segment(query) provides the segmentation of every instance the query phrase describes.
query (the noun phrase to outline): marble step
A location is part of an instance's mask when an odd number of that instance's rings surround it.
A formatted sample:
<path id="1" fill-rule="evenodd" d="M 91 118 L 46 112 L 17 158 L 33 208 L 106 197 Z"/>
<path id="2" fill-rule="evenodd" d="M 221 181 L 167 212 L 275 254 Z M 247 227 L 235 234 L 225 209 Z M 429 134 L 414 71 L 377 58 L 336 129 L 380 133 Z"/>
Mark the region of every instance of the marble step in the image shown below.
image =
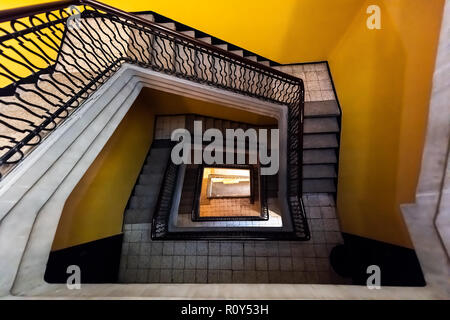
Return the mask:
<path id="1" fill-rule="evenodd" d="M 243 57 L 243 50 L 230 50 L 229 52 L 237 55 Z"/>
<path id="2" fill-rule="evenodd" d="M 185 35 L 190 37 L 195 38 L 195 31 L 191 30 L 187 30 L 189 31 L 181 31 L 180 33 L 184 34 Z"/>
<path id="3" fill-rule="evenodd" d="M 336 116 L 340 115 L 340 113 L 338 105 L 336 100 L 329 100 L 325 101 L 319 101 L 305 102 L 304 113 L 305 118 L 312 117 L 332 116 Z"/>
<path id="4" fill-rule="evenodd" d="M 228 50 L 228 45 L 226 44 L 215 44 L 217 45 L 213 45 L 216 47 L 224 50 Z"/>
<path id="5" fill-rule="evenodd" d="M 153 22 L 155 21 L 154 16 L 153 14 L 141 14 L 137 16 L 139 16 L 139 17 Z"/>
<path id="6" fill-rule="evenodd" d="M 152 197 L 146 196 L 132 196 L 129 203 L 129 208 L 132 209 L 149 209 L 153 208 L 156 204 L 157 200 L 157 196 Z"/>
<path id="7" fill-rule="evenodd" d="M 154 210 L 144 209 L 132 209 L 130 208 L 125 211 L 124 216 L 124 223 L 126 224 L 147 223 L 151 223 Z"/>
<path id="8" fill-rule="evenodd" d="M 257 56 L 246 56 L 245 58 L 249 60 L 257 62 Z M 259 63 L 261 63 L 260 61 Z"/>
<path id="9" fill-rule="evenodd" d="M 159 191 L 153 186 L 161 182 L 160 179 L 153 181 L 153 184 L 137 184 L 134 189 L 134 195 L 139 196 L 156 196 L 157 198 Z"/>
<path id="10" fill-rule="evenodd" d="M 338 146 L 338 142 L 336 134 L 332 133 L 330 134 L 308 134 L 303 136 L 303 148 L 306 149 L 311 149 L 332 148 L 337 148 Z"/>
<path id="11" fill-rule="evenodd" d="M 319 193 L 330 192 L 332 193 L 336 192 L 336 188 L 335 184 L 334 179 L 304 179 L 302 185 L 303 189 L 303 193 Z"/>
<path id="12" fill-rule="evenodd" d="M 336 117 L 322 117 L 318 118 L 305 118 L 304 121 L 304 132 L 305 134 L 314 133 L 322 133 L 339 132 L 339 126 Z"/>
<path id="13" fill-rule="evenodd" d="M 141 174 L 138 179 L 138 184 L 141 185 L 151 185 L 156 183 L 154 182 L 160 181 L 161 173 L 159 172 L 155 173 L 147 174 L 143 173 Z M 163 170 L 165 169 L 165 165 L 163 166 L 159 166 L 160 170 L 159 171 Z M 167 163 L 167 159 L 166 161 L 163 163 Z"/>
<path id="14" fill-rule="evenodd" d="M 329 165 L 303 165 L 303 179 L 320 178 L 336 178 L 336 176 L 335 165 L 331 164 Z"/>
<path id="15" fill-rule="evenodd" d="M 200 37 L 202 38 L 197 38 L 197 40 L 199 40 L 208 44 L 211 44 L 212 40 L 212 38 L 210 37 Z"/>
<path id="16" fill-rule="evenodd" d="M 320 149 L 314 150 L 304 150 L 303 153 L 303 163 L 306 164 L 332 164 L 337 163 L 337 159 L 335 150 L 331 149 Z"/>
<path id="17" fill-rule="evenodd" d="M 171 22 L 168 22 L 164 23 L 158 23 L 159 25 L 172 30 L 176 30 L 176 26 L 175 23 Z"/>

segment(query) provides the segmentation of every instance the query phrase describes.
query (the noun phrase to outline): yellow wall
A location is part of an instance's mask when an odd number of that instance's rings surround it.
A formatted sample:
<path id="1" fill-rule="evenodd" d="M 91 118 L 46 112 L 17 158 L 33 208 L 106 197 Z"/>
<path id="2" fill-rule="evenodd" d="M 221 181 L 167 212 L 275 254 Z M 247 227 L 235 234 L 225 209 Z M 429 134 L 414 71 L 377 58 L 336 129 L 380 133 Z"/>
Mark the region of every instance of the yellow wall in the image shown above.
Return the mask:
<path id="1" fill-rule="evenodd" d="M 65 204 L 51 250 L 56 250 L 119 234 L 122 230 L 123 214 L 128 200 L 149 149 L 153 136 L 154 116 L 150 105 L 142 104 L 134 104 L 119 125 L 117 129 L 72 192 Z"/>
<path id="2" fill-rule="evenodd" d="M 144 0 L 101 0 L 110 5 L 130 12 L 151 10 L 208 33 L 214 36 L 264 56 L 268 58 L 286 63 L 325 60 L 337 41 L 360 6 L 361 0 L 290 0 L 272 1 L 250 0 L 245 1 L 239 0 L 216 1 L 204 0 L 156 0 L 152 1 Z M 8 8 L 40 3 L 50 1 L 36 0 L 2 0 L 0 4 L 0 10 Z"/>
<path id="3" fill-rule="evenodd" d="M 324 60 L 329 61 L 343 112 L 342 146 L 340 164 L 338 208 L 342 225 L 344 231 L 404 246 L 412 246 L 399 211 L 399 204 L 413 201 L 420 165 L 430 93 L 431 79 L 444 0 L 306 0 L 258 1 L 155 0 L 151 2 L 140 0 L 104 0 L 109 4 L 128 11 L 138 11 L 151 10 L 281 63 L 291 63 Z M 366 25 L 367 15 L 365 11 L 369 3 L 381 6 L 382 30 L 367 30 Z M 1 9 L 43 1 L 7 0 L 0 4 Z"/>
<path id="4" fill-rule="evenodd" d="M 30 42 L 26 41 L 26 46 L 37 54 L 32 53 L 24 49 L 19 50 L 20 55 L 13 50 L 21 47 L 18 39 L 9 39 L 2 44 L 1 50 L 4 55 L 0 56 L 0 63 L 8 69 L 1 68 L 1 73 L 5 73 L 6 76 L 0 74 L 0 88 L 7 86 L 14 82 L 11 78 L 16 80 L 27 77 L 32 74 L 31 68 L 35 73 L 52 65 L 57 58 L 59 45 L 63 36 L 64 25 L 61 23 L 55 25 L 53 29 L 44 28 L 39 31 L 49 38 L 41 37 L 48 43 L 50 42 L 49 37 L 55 44 L 56 49 L 51 49 L 44 44 L 34 33 L 25 35 Z M 14 32 L 14 30 L 9 22 L 0 23 L 0 29 L 9 32 Z M 26 67 L 13 61 L 25 62 L 21 54 L 29 61 Z M 31 44 L 31 41 L 40 46 L 44 51 L 46 55 L 43 55 L 35 46 Z M 29 26 L 28 18 L 21 18 L 19 22 Z M 21 24 L 17 23 L 14 27 L 18 30 L 25 28 Z M 37 17 L 46 21 L 45 14 L 38 14 Z M 0 37 L 5 33 L 0 30 Z M 0 11 L 4 4 L 0 3 Z M 9 60 L 5 56 L 9 57 Z"/>
<path id="5" fill-rule="evenodd" d="M 404 0 L 372 1 L 366 2 L 356 15 L 348 29 L 330 54 L 329 61 L 338 94 L 343 110 L 343 126 L 340 159 L 338 206 L 343 231 L 404 246 L 411 246 L 400 210 L 399 204 L 413 202 L 420 167 L 431 87 L 431 80 L 440 25 L 443 1 Z M 365 10 L 369 4 L 377 4 L 381 7 L 382 30 L 370 30 L 366 28 L 366 17 Z"/>

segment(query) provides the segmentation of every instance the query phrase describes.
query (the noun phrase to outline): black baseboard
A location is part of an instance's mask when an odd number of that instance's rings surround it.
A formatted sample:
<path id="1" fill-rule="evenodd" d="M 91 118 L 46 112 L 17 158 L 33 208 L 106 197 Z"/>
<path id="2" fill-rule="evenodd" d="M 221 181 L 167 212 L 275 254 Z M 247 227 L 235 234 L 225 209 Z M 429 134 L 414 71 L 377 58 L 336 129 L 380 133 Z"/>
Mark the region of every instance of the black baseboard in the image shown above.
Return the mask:
<path id="1" fill-rule="evenodd" d="M 332 268 L 339 274 L 344 277 L 351 277 L 354 285 L 365 285 L 370 274 L 367 273 L 367 267 L 371 265 L 376 265 L 380 267 L 381 275 L 381 286 L 415 286 L 419 287 L 427 285 L 425 281 L 418 259 L 414 250 L 407 248 L 374 240 L 345 233 L 343 233 L 344 245 L 339 245 L 332 250 L 330 257 Z"/>
<path id="2" fill-rule="evenodd" d="M 49 258 L 44 278 L 44 280 L 50 283 L 66 283 L 67 278 L 71 275 L 67 273 L 67 267 L 71 265 L 76 265 L 80 267 L 81 273 L 81 283 L 113 283 L 117 282 L 119 269 L 123 234 L 117 235 L 71 247 L 51 252 Z"/>

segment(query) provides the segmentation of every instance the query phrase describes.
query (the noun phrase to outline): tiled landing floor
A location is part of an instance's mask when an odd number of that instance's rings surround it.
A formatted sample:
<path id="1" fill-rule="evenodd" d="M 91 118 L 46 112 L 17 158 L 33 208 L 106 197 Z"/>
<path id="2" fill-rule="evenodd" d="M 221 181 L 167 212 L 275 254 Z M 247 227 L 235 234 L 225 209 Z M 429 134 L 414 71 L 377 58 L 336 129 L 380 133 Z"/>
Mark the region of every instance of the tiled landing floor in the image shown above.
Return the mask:
<path id="1" fill-rule="evenodd" d="M 282 227 L 283 224 L 281 216 L 274 212 L 269 210 L 269 220 L 259 220 L 251 221 L 247 220 L 239 221 L 192 221 L 191 215 L 182 214 L 178 216 L 177 221 L 177 227 Z"/>
<path id="2" fill-rule="evenodd" d="M 268 198 L 267 201 L 269 211 L 269 219 L 265 220 L 249 221 L 250 220 L 236 221 L 192 221 L 191 214 L 179 214 L 176 223 L 177 227 L 282 227 L 283 225 L 278 202 L 278 199 L 274 198 Z"/>
<path id="3" fill-rule="evenodd" d="M 200 209 L 199 213 L 200 217 L 227 217 L 244 216 L 257 217 L 261 215 L 261 213 L 257 204 L 259 202 L 250 203 L 250 198 L 237 198 L 215 199 L 210 199 L 209 201 L 205 201 L 205 203 L 200 202 Z"/>
<path id="4" fill-rule="evenodd" d="M 342 242 L 336 217 L 333 198 L 327 194 L 316 194 L 309 196 L 305 196 L 305 204 L 309 213 L 312 236 L 312 240 L 307 242 L 271 241 L 150 241 L 150 224 L 135 224 L 125 225 L 123 246 L 119 278 L 119 282 L 128 283 L 322 283 L 331 283 L 335 284 L 348 283 L 348 280 L 339 277 L 331 268 L 328 258 L 330 250 L 337 244 Z"/>

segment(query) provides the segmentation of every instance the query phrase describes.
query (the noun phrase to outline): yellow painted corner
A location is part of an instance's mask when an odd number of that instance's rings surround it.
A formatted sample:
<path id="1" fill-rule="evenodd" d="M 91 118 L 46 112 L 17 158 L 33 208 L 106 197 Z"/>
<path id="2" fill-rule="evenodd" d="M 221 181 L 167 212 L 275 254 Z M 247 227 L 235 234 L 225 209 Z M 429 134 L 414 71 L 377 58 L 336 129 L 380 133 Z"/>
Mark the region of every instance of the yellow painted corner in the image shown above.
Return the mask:
<path id="1" fill-rule="evenodd" d="M 51 250 L 57 250 L 115 235 L 121 233 L 124 211 L 129 198 L 148 151 L 153 138 L 154 117 L 151 106 L 141 103 L 132 106 L 100 153 L 71 193 L 64 206 Z"/>

